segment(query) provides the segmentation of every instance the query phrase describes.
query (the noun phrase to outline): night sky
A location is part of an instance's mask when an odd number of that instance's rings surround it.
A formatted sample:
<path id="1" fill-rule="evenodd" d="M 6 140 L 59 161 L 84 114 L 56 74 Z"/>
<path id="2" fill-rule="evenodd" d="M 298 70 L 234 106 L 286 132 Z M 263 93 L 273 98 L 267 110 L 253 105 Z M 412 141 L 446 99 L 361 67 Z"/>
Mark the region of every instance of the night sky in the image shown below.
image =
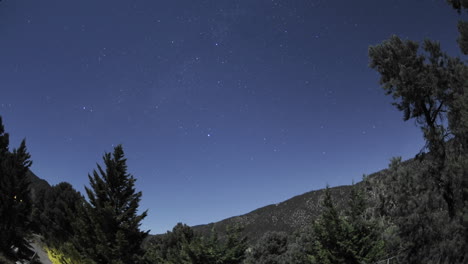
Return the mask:
<path id="1" fill-rule="evenodd" d="M 369 68 L 368 48 L 394 35 L 418 41 L 428 38 L 441 41 L 442 48 L 452 55 L 458 55 L 456 22 L 460 17 L 442 0 L 354 0 L 325 1 L 317 0 L 176 0 L 172 1 L 126 0 L 5 0 L 0 2 L 0 112 L 6 129 L 11 135 L 11 147 L 16 147 L 24 137 L 33 160 L 32 171 L 53 185 L 66 180 L 81 192 L 89 185 L 87 176 L 102 160 L 102 155 L 118 144 L 123 144 L 130 172 L 137 178 L 136 188 L 144 193 L 140 207 L 150 211 L 141 228 L 160 234 L 180 222 L 192 225 L 208 223 L 246 213 L 259 207 L 278 202 L 308 191 L 360 181 L 363 175 L 386 168 L 392 156 L 412 157 L 423 147 L 422 134 L 412 121 L 405 122 L 378 84 L 379 75 Z"/>

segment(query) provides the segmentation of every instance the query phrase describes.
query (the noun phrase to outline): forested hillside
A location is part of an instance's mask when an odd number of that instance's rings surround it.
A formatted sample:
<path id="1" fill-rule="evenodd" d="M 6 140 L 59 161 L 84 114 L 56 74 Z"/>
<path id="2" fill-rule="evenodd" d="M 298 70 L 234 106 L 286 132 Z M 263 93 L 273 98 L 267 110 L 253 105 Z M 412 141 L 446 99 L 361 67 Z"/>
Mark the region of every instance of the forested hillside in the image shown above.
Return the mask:
<path id="1" fill-rule="evenodd" d="M 218 222 L 202 225 L 192 227 L 194 231 L 204 234 L 209 234 L 212 229 L 223 231 L 229 226 L 234 226 L 238 225 L 243 226 L 243 230 L 242 234 L 249 238 L 249 242 L 255 242 L 267 232 L 284 232 L 288 234 L 292 234 L 310 226 L 321 214 L 323 209 L 321 202 L 326 191 L 325 188 L 308 192 L 291 198 L 285 201 L 260 208 L 246 214 L 225 219 Z M 348 206 L 347 202 L 353 188 L 359 188 L 364 189 L 370 193 L 371 182 L 378 181 L 383 181 L 390 173 L 388 169 L 383 170 L 369 175 L 363 175 L 364 179 L 352 185 L 338 186 L 329 188 L 331 195 L 334 199 L 338 210 L 342 211 Z M 422 166 L 418 160 L 412 159 L 401 163 L 403 167 L 412 168 L 416 170 Z M 372 200 L 377 199 L 376 194 L 371 194 L 375 197 L 369 198 Z"/>

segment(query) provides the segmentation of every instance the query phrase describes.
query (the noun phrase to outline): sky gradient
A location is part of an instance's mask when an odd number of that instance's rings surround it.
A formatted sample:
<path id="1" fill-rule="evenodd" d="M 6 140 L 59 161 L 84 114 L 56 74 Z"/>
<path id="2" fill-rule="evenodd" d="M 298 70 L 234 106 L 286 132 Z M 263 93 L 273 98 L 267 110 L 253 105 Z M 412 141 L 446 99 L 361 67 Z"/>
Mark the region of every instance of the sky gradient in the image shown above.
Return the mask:
<path id="1" fill-rule="evenodd" d="M 308 191 L 360 181 L 361 176 L 386 168 L 392 156 L 412 157 L 423 147 L 422 134 L 412 121 L 405 122 L 378 84 L 379 75 L 368 67 L 367 47 L 380 43 L 394 34 L 403 38 L 420 41 L 426 38 L 441 41 L 442 48 L 452 55 L 458 55 L 456 22 L 460 17 L 443 0 L 339 1 L 304 0 L 184 0 L 166 1 L 80 0 L 5 0 L 0 2 L 0 112 L 6 129 L 11 135 L 11 147 L 16 147 L 24 137 L 33 160 L 32 171 L 53 185 L 66 180 L 81 192 L 89 185 L 87 176 L 102 160 L 102 155 L 113 150 L 114 145 L 123 144 L 130 172 L 137 179 L 136 187 L 144 193 L 140 207 L 150 211 L 141 228 L 162 234 L 180 221 L 192 225 L 203 224 L 246 213 L 259 207 L 278 202 Z"/>

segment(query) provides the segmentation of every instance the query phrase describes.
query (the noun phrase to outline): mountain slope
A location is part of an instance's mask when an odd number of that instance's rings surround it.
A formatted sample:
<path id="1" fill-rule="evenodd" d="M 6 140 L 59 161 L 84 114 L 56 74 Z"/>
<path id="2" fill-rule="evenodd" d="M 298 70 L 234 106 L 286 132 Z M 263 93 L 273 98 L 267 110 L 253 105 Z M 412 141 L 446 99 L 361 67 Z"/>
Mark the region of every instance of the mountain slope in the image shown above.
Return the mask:
<path id="1" fill-rule="evenodd" d="M 322 209 L 320 204 L 321 198 L 324 193 L 325 189 L 321 189 L 302 194 L 289 199 L 283 202 L 262 207 L 244 215 L 232 217 L 218 222 L 205 225 L 194 226 L 193 229 L 204 234 L 208 234 L 214 227 L 220 234 L 229 226 L 235 225 L 239 224 L 244 227 L 244 234 L 248 236 L 251 241 L 255 241 L 268 231 L 283 231 L 290 234 L 301 229 L 314 221 L 320 214 Z M 348 196 L 352 186 L 340 186 L 338 187 L 330 188 L 333 197 L 344 197 Z M 338 199 L 338 207 L 341 208 L 341 204 L 344 200 Z"/>
<path id="2" fill-rule="evenodd" d="M 265 206 L 243 215 L 231 217 L 217 222 L 203 225 L 193 226 L 194 231 L 208 235 L 213 228 L 219 233 L 221 237 L 228 226 L 240 225 L 244 227 L 243 233 L 249 238 L 250 242 L 254 242 L 264 234 L 269 231 L 282 231 L 290 234 L 297 232 L 313 223 L 321 213 L 321 200 L 325 190 L 319 189 L 295 196 L 285 201 L 275 204 Z M 336 203 L 339 210 L 343 209 L 346 205 L 352 186 L 350 185 L 343 185 L 345 186 L 331 187 L 330 190 L 333 198 Z M 28 176 L 31 182 L 31 190 L 33 199 L 39 190 L 47 190 L 51 188 L 50 184 L 46 181 L 38 177 L 29 170 Z M 375 179 L 383 179 L 388 173 L 389 170 L 385 169 L 367 176 L 368 178 Z M 412 159 L 403 162 L 403 166 L 419 166 L 419 161 Z M 364 182 L 357 182 L 355 186 L 361 186 Z"/>
<path id="3" fill-rule="evenodd" d="M 204 225 L 193 226 L 194 231 L 204 234 L 208 234 L 214 228 L 218 233 L 222 234 L 227 227 L 239 224 L 244 227 L 244 234 L 249 238 L 250 242 L 255 241 L 268 231 L 282 231 L 291 234 L 311 225 L 321 213 L 322 209 L 321 204 L 321 200 L 325 190 L 321 189 L 308 192 L 291 198 L 278 204 L 274 204 L 263 207 L 246 214 L 225 219 L 218 222 Z M 352 184 L 330 188 L 331 194 L 339 210 L 343 209 L 347 205 L 347 201 L 352 187 Z M 389 171 L 385 169 L 367 176 L 370 179 L 385 178 Z M 412 159 L 403 162 L 403 166 L 419 166 L 419 161 Z M 362 186 L 364 182 L 357 182 L 355 186 Z"/>
<path id="4" fill-rule="evenodd" d="M 49 183 L 45 180 L 40 178 L 34 174 L 30 169 L 27 174 L 27 178 L 29 179 L 30 183 L 31 196 L 33 201 L 35 200 L 36 196 L 37 193 L 41 190 L 49 190 L 51 187 Z"/>

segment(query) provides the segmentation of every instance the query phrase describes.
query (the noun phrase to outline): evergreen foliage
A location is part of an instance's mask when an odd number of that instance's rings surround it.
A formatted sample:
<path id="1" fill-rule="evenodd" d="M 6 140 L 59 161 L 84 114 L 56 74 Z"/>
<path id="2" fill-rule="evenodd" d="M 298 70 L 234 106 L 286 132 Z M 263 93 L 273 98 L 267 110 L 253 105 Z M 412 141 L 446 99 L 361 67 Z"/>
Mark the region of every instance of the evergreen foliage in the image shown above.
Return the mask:
<path id="1" fill-rule="evenodd" d="M 303 264 L 312 262 L 312 258 L 314 251 L 314 246 L 315 240 L 313 232 L 313 227 L 314 226 L 310 225 L 297 232 L 288 238 L 288 248 L 286 253 L 284 257 L 285 263 L 292 264 Z"/>
<path id="2" fill-rule="evenodd" d="M 288 263 L 287 259 L 288 243 L 288 235 L 283 232 L 266 232 L 262 237 L 250 250 L 246 259 L 246 264 L 284 264 Z"/>
<path id="3" fill-rule="evenodd" d="M 90 184 L 90 188 L 85 187 L 89 200 L 82 205 L 78 211 L 80 216 L 75 224 L 75 231 L 78 233 L 74 241 L 75 246 L 86 256 L 99 264 L 117 263 L 127 264 L 140 263 L 143 255 L 143 251 L 141 245 L 148 232 L 143 232 L 139 229 L 141 220 L 147 215 L 146 211 L 141 214 L 137 214 L 138 207 L 142 194 L 135 191 L 135 178 L 131 175 L 127 173 L 127 167 L 122 146 L 120 145 L 114 148 L 113 154 L 107 153 L 103 157 L 106 168 L 104 169 L 98 165 L 98 170 L 93 172 L 93 176 L 89 175 Z"/>
<path id="4" fill-rule="evenodd" d="M 322 204 L 323 208 L 322 214 L 318 220 L 314 223 L 313 228 L 315 238 L 314 245 L 314 253 L 312 259 L 312 263 L 346 263 L 347 260 L 351 260 L 352 257 L 346 248 L 348 245 L 344 244 L 347 235 L 349 226 L 345 222 L 343 218 L 339 214 L 332 200 L 329 188 L 327 187 Z"/>
<path id="5" fill-rule="evenodd" d="M 223 254 L 222 263 L 229 264 L 237 264 L 242 263 L 245 258 L 245 254 L 248 247 L 247 242 L 248 242 L 248 238 L 242 235 L 243 227 L 238 225 L 236 226 L 228 226 L 226 231 L 226 235 L 225 242 L 221 251 Z"/>
<path id="6" fill-rule="evenodd" d="M 32 163 L 26 148 L 25 140 L 23 140 L 18 148 L 10 152 L 9 149 L 9 134 L 5 132 L 1 117 L 0 118 L 0 233 L 1 237 L 0 242 L 0 251 L 6 255 L 10 254 L 9 250 L 12 245 L 22 248 L 25 244 L 25 238 L 28 233 L 31 209 L 31 205 L 29 187 L 29 182 L 26 176 L 29 168 Z"/>
<path id="7" fill-rule="evenodd" d="M 34 229 L 44 237 L 48 245 L 56 248 L 61 246 L 62 244 L 71 240 L 75 233 L 73 228 L 73 224 L 78 216 L 78 206 L 83 202 L 83 198 L 80 193 L 75 190 L 68 182 L 62 182 L 57 185 L 53 186 L 47 191 L 42 190 L 37 193 L 34 203 L 33 213 Z"/>
<path id="8" fill-rule="evenodd" d="M 74 264 L 82 263 L 85 264 L 93 264 L 94 262 L 86 257 L 78 251 L 78 247 L 71 242 L 76 240 L 75 236 L 79 233 L 75 231 L 75 225 L 79 218 L 79 212 L 84 202 L 84 198 L 68 182 L 62 182 L 57 185 L 43 189 L 36 190 L 32 213 L 32 231 L 38 234 L 41 234 L 49 257 L 53 263 Z"/>
<path id="9" fill-rule="evenodd" d="M 348 224 L 350 228 L 350 236 L 351 240 L 350 244 L 353 254 L 359 263 L 372 263 L 382 258 L 385 253 L 385 243 L 380 232 L 382 228 L 377 221 L 372 215 L 368 213 L 369 205 L 364 190 L 353 184 L 351 191 L 347 210 L 344 211 L 345 216 L 345 220 Z"/>
<path id="10" fill-rule="evenodd" d="M 218 233 L 213 229 L 209 237 L 197 236 L 185 249 L 186 254 L 188 255 L 189 263 L 196 264 L 205 264 L 225 263 L 224 253 L 224 249 L 225 249 L 219 240 Z"/>
<path id="11" fill-rule="evenodd" d="M 338 212 L 332 199 L 329 188 L 327 187 L 323 201 L 323 211 L 321 216 L 313 225 L 314 238 L 313 251 L 311 258 L 311 263 L 344 263 L 349 264 L 356 263 L 372 263 L 376 261 L 384 255 L 384 243 L 378 232 L 378 227 L 374 220 L 366 218 L 365 214 L 367 206 L 364 193 L 354 185 L 349 200 L 348 208 L 343 215 Z"/>
<path id="12" fill-rule="evenodd" d="M 152 238 L 147 249 L 146 258 L 150 263 L 181 264 L 239 264 L 243 262 L 245 256 L 245 252 L 247 248 L 246 238 L 240 236 L 241 228 L 235 227 L 229 227 L 225 238 L 220 238 L 214 229 L 208 238 L 194 233 L 190 227 L 184 224 L 178 223 L 171 232 L 168 232 L 164 235 Z"/>
<path id="13" fill-rule="evenodd" d="M 188 247 L 187 252 L 191 263 L 196 264 L 239 264 L 243 262 L 245 256 L 245 252 L 247 248 L 247 239 L 240 237 L 241 228 L 228 227 L 226 238 L 220 239 L 216 231 L 213 229 L 211 235 L 208 239 L 202 236 L 198 236 Z"/>
<path id="14" fill-rule="evenodd" d="M 195 239 L 195 235 L 192 229 L 188 226 L 179 222 L 171 231 L 169 231 L 164 235 L 155 236 L 150 240 L 146 250 L 146 259 L 151 263 L 161 263 L 166 264 L 179 263 L 183 264 L 186 263 L 190 263 L 189 258 L 186 252 L 187 248 Z"/>

